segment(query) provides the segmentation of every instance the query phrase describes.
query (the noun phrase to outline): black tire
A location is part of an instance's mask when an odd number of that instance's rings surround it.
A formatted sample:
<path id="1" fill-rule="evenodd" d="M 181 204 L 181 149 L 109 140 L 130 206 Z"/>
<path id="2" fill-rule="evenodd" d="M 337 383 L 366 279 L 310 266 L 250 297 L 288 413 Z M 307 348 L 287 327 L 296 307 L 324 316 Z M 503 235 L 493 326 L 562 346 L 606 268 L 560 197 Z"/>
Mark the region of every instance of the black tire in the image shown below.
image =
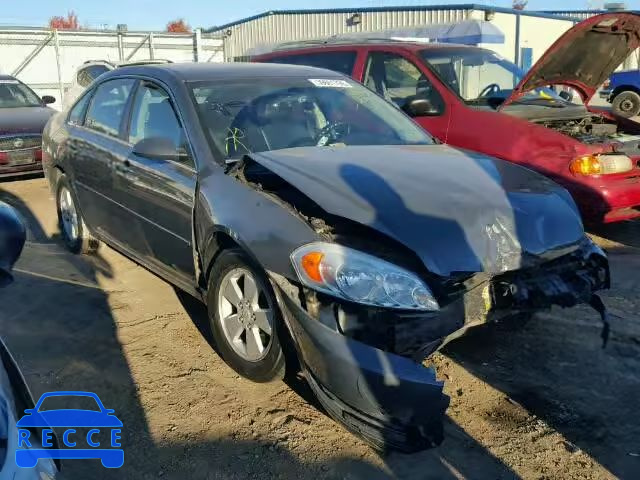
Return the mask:
<path id="1" fill-rule="evenodd" d="M 62 240 L 69 251 L 76 254 L 90 254 L 95 252 L 99 247 L 100 242 L 91 234 L 83 220 L 79 210 L 77 207 L 78 203 L 74 192 L 65 174 L 61 174 L 58 179 L 56 190 L 56 207 L 58 219 L 58 225 Z M 65 191 L 68 191 L 72 199 L 72 205 L 77 217 L 77 233 L 75 238 L 69 235 L 63 224 L 63 217 L 61 205 L 61 198 Z"/>
<path id="2" fill-rule="evenodd" d="M 284 327 L 274 292 L 271 285 L 262 269 L 258 266 L 240 249 L 233 249 L 224 250 L 216 260 L 209 275 L 207 297 L 208 316 L 215 344 L 220 355 L 226 363 L 240 375 L 252 381 L 261 383 L 284 379 L 286 367 L 285 356 L 280 339 L 287 336 L 279 333 Z M 263 358 L 255 361 L 249 361 L 242 357 L 235 351 L 223 329 L 218 306 L 219 293 L 222 286 L 223 279 L 232 271 L 239 268 L 248 270 L 256 280 L 265 298 L 262 300 L 267 302 L 274 314 L 271 339 Z"/>
<path id="3" fill-rule="evenodd" d="M 637 92 L 627 90 L 619 93 L 613 98 L 612 105 L 613 112 L 617 115 L 626 118 L 630 118 L 636 116 L 640 113 L 640 96 Z"/>

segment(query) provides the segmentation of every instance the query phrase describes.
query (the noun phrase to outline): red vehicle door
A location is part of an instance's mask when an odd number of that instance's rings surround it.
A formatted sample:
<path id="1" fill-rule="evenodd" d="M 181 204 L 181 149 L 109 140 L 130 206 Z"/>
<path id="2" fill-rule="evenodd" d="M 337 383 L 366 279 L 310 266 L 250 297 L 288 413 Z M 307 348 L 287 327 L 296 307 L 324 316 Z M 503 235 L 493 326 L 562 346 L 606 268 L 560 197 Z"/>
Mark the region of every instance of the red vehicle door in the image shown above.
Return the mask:
<path id="1" fill-rule="evenodd" d="M 368 87 L 399 107 L 403 108 L 414 99 L 428 100 L 432 108 L 432 113 L 428 116 L 414 117 L 415 121 L 439 140 L 446 142 L 450 118 L 450 110 L 447 106 L 440 90 L 441 86 L 430 71 L 403 49 L 392 49 L 388 47 L 381 46 L 368 48 L 363 63 L 357 66 L 354 72 L 354 77 Z"/>

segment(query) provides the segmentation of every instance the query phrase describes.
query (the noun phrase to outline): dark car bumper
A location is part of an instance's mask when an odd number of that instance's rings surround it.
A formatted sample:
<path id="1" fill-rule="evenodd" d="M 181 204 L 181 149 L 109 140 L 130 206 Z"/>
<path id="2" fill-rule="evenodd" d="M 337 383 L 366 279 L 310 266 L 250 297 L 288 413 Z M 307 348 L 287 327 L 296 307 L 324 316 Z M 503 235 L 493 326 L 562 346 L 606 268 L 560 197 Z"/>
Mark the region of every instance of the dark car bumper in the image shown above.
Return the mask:
<path id="1" fill-rule="evenodd" d="M 328 304 L 325 313 L 315 316 L 301 306 L 299 289 L 279 275 L 271 274 L 281 308 L 308 381 L 319 400 L 332 417 L 376 447 L 381 448 L 389 447 L 404 451 L 417 451 L 442 442 L 442 421 L 450 399 L 443 393 L 443 382 L 437 380 L 435 370 L 422 365 L 422 360 L 449 341 L 462 335 L 469 329 L 489 322 L 503 320 L 518 313 L 538 311 L 557 305 L 567 307 L 589 302 L 593 293 L 609 284 L 608 264 L 602 252 L 587 240 L 584 245 L 541 266 L 491 277 L 483 274 L 464 294 L 438 311 L 419 315 L 398 314 L 390 311 L 369 318 L 370 328 L 355 334 L 344 331 L 344 323 L 338 324 L 335 318 L 351 314 L 336 303 Z M 365 317 L 365 307 L 361 307 L 360 321 Z"/>
<path id="2" fill-rule="evenodd" d="M 277 287 L 278 296 L 286 322 L 293 337 L 307 380 L 322 405 L 332 417 L 379 449 L 390 446 L 403 451 L 414 451 L 440 444 L 443 438 L 442 420 L 449 403 L 449 397 L 443 394 L 443 382 L 437 380 L 433 369 L 425 367 L 409 359 L 374 348 L 349 338 L 314 319 L 281 288 Z"/>
<path id="3" fill-rule="evenodd" d="M 17 177 L 34 174 L 41 173 L 43 169 L 41 160 L 36 162 L 24 165 L 15 166 L 11 166 L 6 164 L 0 163 L 0 178 Z"/>

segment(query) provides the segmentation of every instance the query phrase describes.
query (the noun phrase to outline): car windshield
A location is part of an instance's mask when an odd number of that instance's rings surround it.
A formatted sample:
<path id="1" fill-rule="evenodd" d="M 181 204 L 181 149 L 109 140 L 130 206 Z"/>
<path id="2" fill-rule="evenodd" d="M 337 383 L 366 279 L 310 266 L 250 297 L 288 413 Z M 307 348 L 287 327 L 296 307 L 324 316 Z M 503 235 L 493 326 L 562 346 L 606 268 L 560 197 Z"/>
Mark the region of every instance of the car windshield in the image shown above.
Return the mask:
<path id="1" fill-rule="evenodd" d="M 247 153 L 268 151 L 307 146 L 352 145 L 407 145 L 430 144 L 434 141 L 401 111 L 361 85 L 349 79 L 336 77 L 320 78 L 289 77 L 284 78 L 268 78 L 237 80 L 226 82 L 199 82 L 191 85 L 201 121 L 214 149 L 225 159 L 238 158 Z"/>
<path id="2" fill-rule="evenodd" d="M 0 79 L 0 108 L 10 108 L 43 106 L 38 96 L 30 89 L 28 87 L 17 80 L 13 79 Z"/>
<path id="3" fill-rule="evenodd" d="M 514 64 L 495 53 L 488 50 L 470 48 L 448 49 L 426 49 L 421 51 L 421 56 L 450 88 L 454 91 L 467 103 L 471 105 L 488 105 L 496 107 L 507 99 L 524 76 L 524 72 Z M 563 107 L 571 104 L 549 88 L 539 88 L 529 92 L 513 103 L 539 105 L 551 107 Z"/>

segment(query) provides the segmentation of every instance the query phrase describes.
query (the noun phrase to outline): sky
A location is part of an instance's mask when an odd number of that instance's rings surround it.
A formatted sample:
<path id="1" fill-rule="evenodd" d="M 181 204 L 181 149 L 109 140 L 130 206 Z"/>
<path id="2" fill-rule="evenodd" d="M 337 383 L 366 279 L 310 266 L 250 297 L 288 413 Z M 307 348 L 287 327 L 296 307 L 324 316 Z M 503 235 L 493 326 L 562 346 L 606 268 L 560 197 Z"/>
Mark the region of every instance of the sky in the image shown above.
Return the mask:
<path id="1" fill-rule="evenodd" d="M 299 0 L 181 0 L 54 0 L 0 0 L 0 25 L 45 26 L 50 16 L 63 15 L 72 10 L 78 15 L 80 24 L 92 28 L 113 28 L 120 23 L 126 23 L 130 30 L 163 30 L 170 20 L 182 17 L 193 27 L 201 27 L 206 28 L 227 23 L 270 10 L 291 9 L 322 8 L 380 7 L 398 5 L 432 5 L 474 3 L 506 7 L 511 7 L 511 0 L 477 0 L 476 2 L 464 0 L 317 0 L 312 2 Z M 530 0 L 527 9 L 533 10 L 556 9 L 585 9 L 592 5 L 601 6 L 605 1 L 575 0 Z M 640 0 L 626 0 L 628 8 L 640 9 Z"/>

